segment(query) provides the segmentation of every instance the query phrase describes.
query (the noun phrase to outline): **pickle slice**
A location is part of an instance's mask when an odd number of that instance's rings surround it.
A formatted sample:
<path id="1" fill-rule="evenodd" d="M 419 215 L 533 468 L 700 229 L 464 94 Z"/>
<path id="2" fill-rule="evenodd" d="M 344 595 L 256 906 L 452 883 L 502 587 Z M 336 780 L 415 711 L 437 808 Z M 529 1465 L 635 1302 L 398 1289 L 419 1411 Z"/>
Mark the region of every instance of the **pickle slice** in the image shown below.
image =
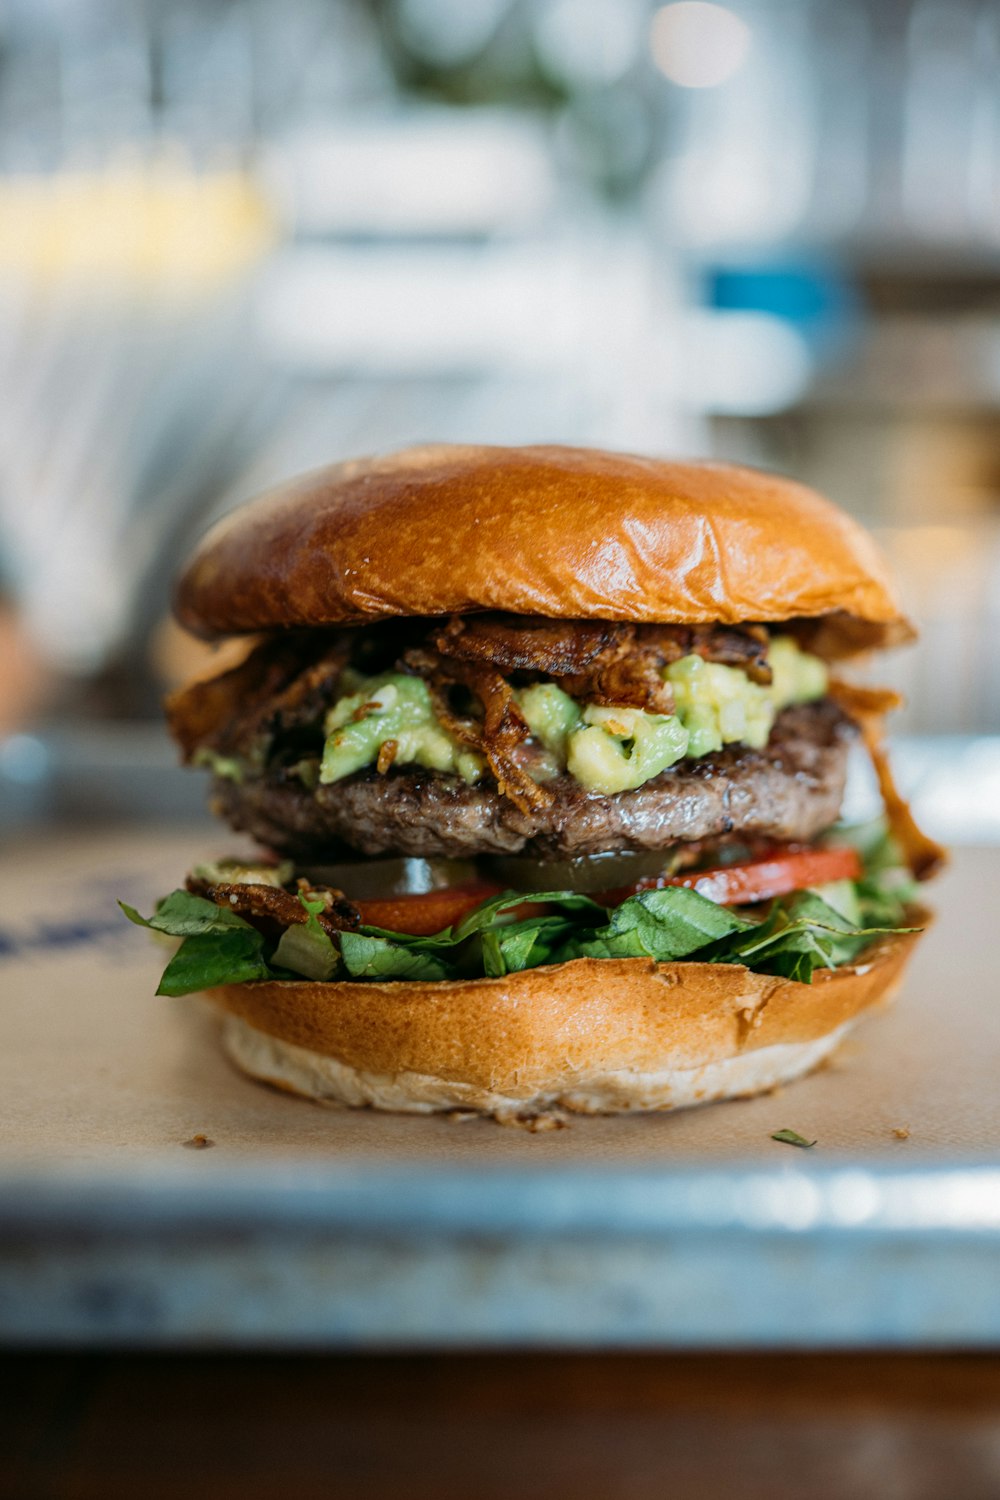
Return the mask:
<path id="1" fill-rule="evenodd" d="M 410 858 L 386 858 L 382 859 L 367 859 L 331 864 L 309 864 L 296 867 L 296 874 L 305 877 L 317 885 L 325 885 L 342 891 L 350 899 L 362 900 L 405 895 L 417 895 L 468 883 L 476 879 L 479 874 L 475 861 Z"/>
<path id="2" fill-rule="evenodd" d="M 684 855 L 675 850 L 618 852 L 551 861 L 512 856 L 492 856 L 469 860 L 402 858 L 366 859 L 332 864 L 311 864 L 296 867 L 296 874 L 343 891 L 347 897 L 361 900 L 420 894 L 484 880 L 512 890 L 529 892 L 563 890 L 584 893 L 622 888 L 673 870 L 684 862 Z"/>
<path id="3" fill-rule="evenodd" d="M 679 860 L 675 850 L 658 851 L 620 852 L 579 857 L 574 859 L 546 861 L 533 859 L 501 856 L 481 859 L 478 863 L 480 874 L 517 891 L 568 891 L 587 893 L 624 887 L 672 870 Z"/>

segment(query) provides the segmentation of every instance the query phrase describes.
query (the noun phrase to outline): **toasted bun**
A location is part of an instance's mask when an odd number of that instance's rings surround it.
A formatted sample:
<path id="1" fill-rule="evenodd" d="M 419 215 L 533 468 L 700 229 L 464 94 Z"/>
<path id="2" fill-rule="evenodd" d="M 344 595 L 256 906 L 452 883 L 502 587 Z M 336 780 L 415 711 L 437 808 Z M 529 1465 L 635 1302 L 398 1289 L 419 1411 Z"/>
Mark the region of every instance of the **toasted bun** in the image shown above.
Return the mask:
<path id="1" fill-rule="evenodd" d="M 607 452 L 560 447 L 501 448 L 437 445 L 321 469 L 232 513 L 207 535 L 179 582 L 175 608 L 182 625 L 205 638 L 285 627 L 358 623 L 384 616 L 435 616 L 492 609 L 530 616 L 695 624 L 833 617 L 825 644 L 830 653 L 892 644 L 911 637 L 872 539 L 856 522 L 817 494 L 786 479 L 726 464 L 669 462 Z"/>
<path id="2" fill-rule="evenodd" d="M 722 964 L 582 959 L 493 979 L 448 982 L 372 983 L 257 982 L 222 986 L 209 993 L 227 1015 L 224 1037 L 232 1058 L 252 1076 L 321 1101 L 405 1111 L 473 1110 L 501 1118 L 543 1116 L 562 1109 L 593 1114 L 666 1109 L 768 1089 L 817 1065 L 861 1014 L 892 997 L 915 942 L 915 934 L 899 934 L 877 941 L 851 966 L 815 974 L 811 986 Z"/>

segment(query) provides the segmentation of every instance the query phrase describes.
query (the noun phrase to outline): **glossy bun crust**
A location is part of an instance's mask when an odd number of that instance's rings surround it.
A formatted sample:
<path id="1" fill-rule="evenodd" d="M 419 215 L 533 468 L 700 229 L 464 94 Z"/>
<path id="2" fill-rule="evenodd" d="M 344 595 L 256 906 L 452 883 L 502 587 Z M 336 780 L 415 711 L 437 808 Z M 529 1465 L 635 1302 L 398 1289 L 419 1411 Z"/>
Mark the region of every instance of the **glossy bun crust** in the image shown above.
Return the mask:
<path id="1" fill-rule="evenodd" d="M 285 627 L 361 623 L 384 616 L 438 616 L 491 609 L 529 616 L 671 623 L 731 623 L 831 616 L 830 653 L 893 644 L 913 633 L 901 615 L 877 548 L 862 527 L 819 495 L 789 480 L 729 464 L 672 462 L 569 447 L 508 448 L 435 445 L 321 469 L 230 514 L 208 533 L 179 581 L 175 606 L 182 625 L 206 638 Z"/>
<path id="2" fill-rule="evenodd" d="M 860 1016 L 894 994 L 917 939 L 912 933 L 885 937 L 864 951 L 856 964 L 814 974 L 812 985 L 757 974 L 737 965 L 582 959 L 492 979 L 443 982 L 254 982 L 223 986 L 208 993 L 226 1014 L 224 1040 L 237 1065 L 257 1078 L 323 1102 L 414 1112 L 467 1109 L 504 1119 L 550 1117 L 554 1112 L 609 1113 L 666 1109 L 759 1092 L 816 1067 Z"/>

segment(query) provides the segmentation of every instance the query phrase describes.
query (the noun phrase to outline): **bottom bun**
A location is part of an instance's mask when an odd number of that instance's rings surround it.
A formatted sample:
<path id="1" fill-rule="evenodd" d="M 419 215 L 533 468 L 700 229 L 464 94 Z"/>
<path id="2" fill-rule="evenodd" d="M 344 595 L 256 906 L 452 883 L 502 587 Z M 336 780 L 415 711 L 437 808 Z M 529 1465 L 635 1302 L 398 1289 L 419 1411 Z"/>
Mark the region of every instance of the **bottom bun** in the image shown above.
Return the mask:
<path id="1" fill-rule="evenodd" d="M 869 946 L 854 965 L 817 972 L 809 985 L 724 964 L 581 959 L 492 979 L 439 982 L 256 982 L 223 986 L 208 992 L 226 1014 L 223 1041 L 233 1061 L 253 1077 L 321 1102 L 408 1112 L 477 1111 L 503 1120 L 552 1116 L 564 1110 L 587 1113 L 663 1110 L 764 1091 L 809 1071 L 831 1052 L 861 1015 L 893 997 L 916 942 L 916 934 L 892 934 Z"/>

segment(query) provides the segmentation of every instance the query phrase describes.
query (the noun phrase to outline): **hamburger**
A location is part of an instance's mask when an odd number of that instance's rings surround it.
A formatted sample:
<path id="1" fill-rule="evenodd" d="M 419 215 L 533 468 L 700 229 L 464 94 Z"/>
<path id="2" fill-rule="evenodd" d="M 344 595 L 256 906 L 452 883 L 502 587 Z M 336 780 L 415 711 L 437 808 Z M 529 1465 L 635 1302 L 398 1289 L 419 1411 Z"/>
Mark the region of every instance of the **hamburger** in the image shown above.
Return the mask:
<path id="1" fill-rule="evenodd" d="M 174 613 L 200 638 L 248 637 L 241 664 L 172 695 L 166 716 L 186 762 L 211 772 L 213 811 L 260 846 L 259 858 L 206 860 L 140 922 L 182 940 L 159 985 L 165 995 L 204 991 L 221 1010 L 226 1050 L 249 1075 L 317 1100 L 408 1111 L 473 1110 L 503 1119 L 670 1108 L 769 1089 L 818 1065 L 856 1021 L 896 991 L 925 917 L 914 892 L 942 861 L 893 787 L 879 726 L 895 695 L 843 681 L 842 663 L 913 638 L 871 537 L 847 515 L 800 484 L 731 464 L 670 462 L 575 448 L 430 446 L 325 468 L 231 513 L 204 538 L 177 584 Z M 853 839 L 837 826 L 851 744 L 860 737 L 873 755 L 890 828 Z"/>

